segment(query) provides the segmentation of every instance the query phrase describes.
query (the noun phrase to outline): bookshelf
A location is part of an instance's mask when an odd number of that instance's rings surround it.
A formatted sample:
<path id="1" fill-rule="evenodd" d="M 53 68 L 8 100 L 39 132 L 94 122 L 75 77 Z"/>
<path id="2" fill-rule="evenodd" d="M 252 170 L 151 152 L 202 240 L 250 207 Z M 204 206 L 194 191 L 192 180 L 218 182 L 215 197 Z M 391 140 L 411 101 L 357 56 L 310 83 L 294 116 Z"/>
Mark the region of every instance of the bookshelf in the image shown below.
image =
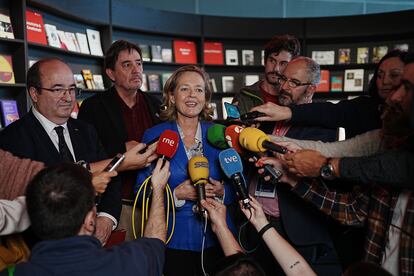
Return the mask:
<path id="1" fill-rule="evenodd" d="M 350 16 L 318 18 L 294 18 L 286 19 L 246 18 L 209 16 L 162 11 L 145 8 L 127 0 L 0 0 L 0 11 L 8 11 L 13 28 L 14 39 L 0 37 L 0 55 L 11 55 L 15 80 L 14 84 L 0 83 L 0 99 L 11 99 L 16 100 L 20 117 L 30 108 L 30 101 L 26 93 L 25 79 L 29 61 L 48 56 L 56 56 L 66 61 L 75 73 L 79 73 L 83 69 L 90 69 L 93 74 L 102 74 L 106 88 L 111 85 L 102 68 L 104 57 L 71 51 L 28 41 L 26 23 L 26 9 L 41 13 L 44 23 L 55 25 L 58 30 L 75 33 L 86 33 L 86 29 L 99 31 L 101 44 L 103 52 L 108 49 L 113 40 L 124 39 L 143 45 L 148 45 L 151 54 L 151 45 L 158 45 L 162 49 L 171 49 L 171 60 L 164 60 L 157 62 L 151 59 L 144 61 L 144 72 L 147 77 L 152 74 L 159 75 L 160 88 L 150 92 L 161 97 L 162 76 L 172 72 L 183 64 L 176 62 L 173 41 L 189 41 L 195 44 L 194 56 L 196 64 L 204 68 L 215 81 L 217 92 L 213 93 L 212 100 L 216 103 L 219 115 L 222 115 L 221 102 L 222 97 L 231 97 L 246 83 L 246 75 L 252 78 L 263 76 L 264 68 L 261 63 L 263 46 L 273 35 L 287 33 L 298 37 L 301 42 L 303 55 L 312 56 L 312 51 L 335 51 L 334 64 L 328 65 L 321 65 L 321 69 L 330 71 L 331 75 L 344 75 L 345 70 L 364 69 L 363 91 L 351 92 L 323 92 L 315 94 L 314 99 L 321 102 L 330 99 L 342 99 L 352 96 L 364 95 L 367 87 L 369 74 L 375 70 L 375 64 L 371 62 L 373 47 L 386 46 L 391 49 L 397 44 L 407 44 L 411 51 L 414 47 L 414 28 L 408 23 L 414 14 L 413 11 L 357 16 Z M 217 42 L 221 44 L 223 64 L 210 64 L 204 60 L 204 46 L 206 42 Z M 226 50 L 237 50 L 238 65 L 226 65 Z M 338 64 L 339 49 L 350 49 L 349 64 Z M 358 63 L 358 50 L 361 46 L 369 49 L 368 62 L 363 64 Z M 224 93 L 222 77 L 233 77 L 233 89 Z M 254 62 L 243 66 L 243 50 L 253 51 L 252 58 Z M 102 90 L 84 89 L 81 98 L 89 97 L 95 93 L 102 93 Z"/>

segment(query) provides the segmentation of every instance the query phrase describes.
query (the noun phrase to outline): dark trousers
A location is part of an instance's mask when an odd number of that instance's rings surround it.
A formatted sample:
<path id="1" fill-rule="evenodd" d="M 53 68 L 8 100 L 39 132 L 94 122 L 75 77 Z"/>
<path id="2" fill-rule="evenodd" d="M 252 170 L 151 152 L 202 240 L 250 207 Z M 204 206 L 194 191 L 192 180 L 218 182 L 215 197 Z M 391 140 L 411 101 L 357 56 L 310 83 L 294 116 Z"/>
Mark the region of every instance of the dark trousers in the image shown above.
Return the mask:
<path id="1" fill-rule="evenodd" d="M 201 252 L 190 251 L 184 250 L 178 250 L 166 248 L 166 256 L 164 270 L 164 275 L 167 276 L 177 276 L 175 275 L 186 276 L 203 275 L 201 264 Z M 209 275 L 213 275 L 213 272 L 218 261 L 222 259 L 224 255 L 220 247 L 212 247 L 204 250 L 204 267 L 206 271 Z"/>

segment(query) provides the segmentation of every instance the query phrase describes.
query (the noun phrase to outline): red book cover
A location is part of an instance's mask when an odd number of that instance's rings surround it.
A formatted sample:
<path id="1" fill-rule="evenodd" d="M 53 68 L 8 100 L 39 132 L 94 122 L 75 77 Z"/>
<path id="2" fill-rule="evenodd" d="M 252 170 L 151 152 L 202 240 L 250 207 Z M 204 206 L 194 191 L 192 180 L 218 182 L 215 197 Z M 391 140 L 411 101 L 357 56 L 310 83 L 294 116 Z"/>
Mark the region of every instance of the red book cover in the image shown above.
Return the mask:
<path id="1" fill-rule="evenodd" d="M 177 63 L 190 64 L 196 64 L 197 62 L 196 44 L 194 42 L 190 41 L 175 40 L 174 39 L 173 44 L 175 59 L 176 64 Z"/>
<path id="2" fill-rule="evenodd" d="M 47 45 L 46 35 L 45 33 L 42 15 L 36 12 L 30 11 L 31 10 L 26 10 L 26 22 L 27 34 L 27 38 L 29 42 L 33 42 L 45 45 Z"/>
<path id="3" fill-rule="evenodd" d="M 15 83 L 15 79 L 13 70 L 12 61 L 12 57 L 9 55 L 0 55 L 0 83 L 8 83 L 13 84 Z"/>
<path id="4" fill-rule="evenodd" d="M 207 64 L 222 65 L 224 64 L 223 53 L 223 47 L 222 43 L 218 42 L 205 42 L 204 45 L 204 63 Z"/>
<path id="5" fill-rule="evenodd" d="M 330 90 L 330 72 L 327 70 L 321 70 L 321 76 L 319 85 L 317 87 L 316 92 L 329 92 Z"/>

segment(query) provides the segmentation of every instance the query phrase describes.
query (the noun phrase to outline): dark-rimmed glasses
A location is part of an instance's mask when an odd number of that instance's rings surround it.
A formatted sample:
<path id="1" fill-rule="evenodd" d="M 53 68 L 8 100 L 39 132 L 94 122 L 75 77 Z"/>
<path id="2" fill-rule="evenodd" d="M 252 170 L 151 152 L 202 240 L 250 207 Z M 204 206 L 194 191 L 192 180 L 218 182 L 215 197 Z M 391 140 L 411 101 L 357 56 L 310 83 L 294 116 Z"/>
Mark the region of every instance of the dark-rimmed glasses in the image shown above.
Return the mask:
<path id="1" fill-rule="evenodd" d="M 277 74 L 278 78 L 278 82 L 281 86 L 282 85 L 286 82 L 290 88 L 295 88 L 299 86 L 312 85 L 312 83 L 308 82 L 307 83 L 303 83 L 297 80 L 288 78 L 284 75 L 280 74 Z"/>
<path id="2" fill-rule="evenodd" d="M 55 96 L 60 97 L 62 96 L 67 92 L 71 95 L 79 96 L 81 93 L 81 89 L 76 87 L 62 88 L 51 88 L 37 87 L 35 88 L 40 89 L 52 92 Z"/>

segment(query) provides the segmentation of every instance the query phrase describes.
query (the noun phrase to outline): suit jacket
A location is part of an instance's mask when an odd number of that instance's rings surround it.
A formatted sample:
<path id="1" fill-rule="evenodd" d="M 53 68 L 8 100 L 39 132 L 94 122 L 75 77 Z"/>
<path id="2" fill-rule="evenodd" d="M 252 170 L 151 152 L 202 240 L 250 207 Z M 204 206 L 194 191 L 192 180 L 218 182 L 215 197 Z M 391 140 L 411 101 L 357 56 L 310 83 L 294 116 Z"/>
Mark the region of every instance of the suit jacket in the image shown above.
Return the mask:
<path id="1" fill-rule="evenodd" d="M 91 124 L 95 127 L 99 137 L 108 155 L 113 156 L 118 153 L 122 153 L 126 151 L 125 142 L 128 141 L 126 128 L 123 120 L 121 108 L 115 87 L 111 87 L 107 92 L 100 93 L 85 100 L 80 107 L 78 118 Z M 143 94 L 154 125 L 159 123 L 158 113 L 161 103 L 157 97 L 143 92 L 138 92 Z"/>
<path id="2" fill-rule="evenodd" d="M 4 150 L 8 151 L 21 158 L 29 158 L 33 160 L 44 162 L 46 166 L 57 164 L 62 161 L 58 151 L 41 124 L 36 118 L 30 110 L 29 112 L 20 119 L 10 125 L 0 132 L 0 148 Z M 93 127 L 84 122 L 70 118 L 67 123 L 69 133 L 73 147 L 76 161 L 83 160 L 89 163 L 105 159 L 107 158 L 103 148 Z M 118 220 L 120 215 L 121 207 L 121 185 L 119 179 L 113 179 L 107 188 L 101 199 L 101 203 L 98 206 L 98 211 L 108 213 Z"/>
<path id="3" fill-rule="evenodd" d="M 176 223 L 173 237 L 167 245 L 168 248 L 183 250 L 188 250 L 200 252 L 202 248 L 203 228 L 204 224 L 201 219 L 196 216 L 193 211 L 193 206 L 197 202 L 188 200 L 185 204 L 176 210 Z M 169 178 L 168 183 L 172 191 L 180 184 L 184 181 L 190 178 L 188 174 L 188 158 L 186 154 L 183 142 L 180 137 L 177 151 L 171 160 L 170 167 L 171 175 Z M 209 160 L 209 176 L 217 180 L 221 180 L 225 178 L 220 167 L 218 157 L 220 150 L 209 144 L 207 140 L 207 128 L 213 124 L 206 122 L 201 122 L 203 149 L 203 155 Z M 169 121 L 158 125 L 146 131 L 143 138 L 143 142 L 147 142 L 159 136 L 163 131 L 169 129 L 178 132 L 176 121 Z M 224 204 L 228 205 L 234 200 L 235 194 L 233 188 L 229 185 L 231 184 L 224 182 L 225 194 Z M 137 191 L 146 177 L 150 175 L 153 167 L 139 170 L 135 191 Z M 205 246 L 207 248 L 218 244 L 215 236 L 210 227 L 207 227 Z M 234 227 L 228 215 L 227 219 L 230 229 L 234 230 Z M 168 234 L 171 232 L 171 222 L 169 225 Z"/>

